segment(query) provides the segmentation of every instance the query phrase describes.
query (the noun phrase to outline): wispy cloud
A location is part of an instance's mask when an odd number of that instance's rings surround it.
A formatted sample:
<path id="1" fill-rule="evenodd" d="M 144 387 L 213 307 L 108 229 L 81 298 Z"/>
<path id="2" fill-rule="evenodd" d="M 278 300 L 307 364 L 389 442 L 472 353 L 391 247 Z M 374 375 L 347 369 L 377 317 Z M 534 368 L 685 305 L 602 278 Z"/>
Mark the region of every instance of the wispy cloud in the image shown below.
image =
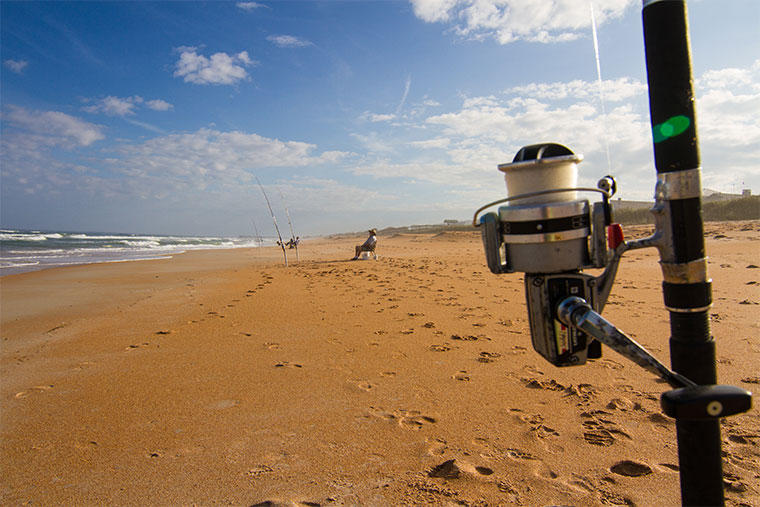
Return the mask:
<path id="1" fill-rule="evenodd" d="M 173 108 L 173 105 L 165 101 L 158 99 L 154 100 L 146 101 L 146 107 L 153 110 L 158 111 L 166 111 Z"/>
<path id="2" fill-rule="evenodd" d="M 25 60 L 18 60 L 8 59 L 3 62 L 6 67 L 15 73 L 22 74 L 26 67 L 28 66 L 29 62 Z"/>
<path id="3" fill-rule="evenodd" d="M 83 107 L 83 110 L 90 113 L 102 113 L 111 116 L 118 116 L 122 117 L 135 115 L 138 108 L 143 104 L 148 108 L 157 111 L 166 111 L 174 107 L 170 104 L 160 99 L 152 100 L 146 102 L 141 96 L 123 97 L 108 96 L 108 97 L 96 99 L 85 99 L 85 102 L 91 102 L 94 104 Z"/>
<path id="4" fill-rule="evenodd" d="M 531 0 L 411 0 L 415 15 L 426 22 L 450 24 L 460 36 L 473 39 L 492 38 L 503 44 L 521 40 L 546 43 L 566 41 L 578 38 L 581 32 L 589 27 L 591 22 L 589 0 L 571 0 L 538 2 Z M 597 23 L 602 24 L 607 20 L 621 17 L 626 8 L 638 4 L 637 0 L 594 0 L 594 10 Z"/>
<path id="5" fill-rule="evenodd" d="M 46 111 L 30 110 L 10 104 L 3 116 L 3 121 L 10 124 L 16 128 L 18 132 L 25 136 L 33 136 L 41 145 L 52 146 L 60 146 L 67 148 L 78 146 L 88 146 L 95 142 L 104 138 L 103 127 L 83 120 L 65 113 L 56 111 Z"/>
<path id="6" fill-rule="evenodd" d="M 366 112 L 361 115 L 360 119 L 367 121 L 375 123 L 380 122 L 386 122 L 394 120 L 397 116 L 394 114 L 378 114 Z"/>
<path id="7" fill-rule="evenodd" d="M 698 95 L 699 131 L 702 139 L 718 140 L 723 146 L 736 148 L 757 145 L 760 149 L 760 124 L 756 121 L 760 113 L 760 60 L 756 60 L 751 67 L 742 69 L 732 68 L 708 71 L 696 81 L 695 89 Z M 747 153 L 755 153 L 754 149 Z"/>
<path id="8" fill-rule="evenodd" d="M 244 67 L 256 64 L 250 58 L 246 50 L 233 55 L 221 52 L 208 57 L 198 54 L 198 47 L 182 47 L 177 49 L 180 53 L 180 58 L 176 65 L 175 77 L 183 77 L 184 81 L 196 84 L 216 84 L 231 85 L 248 78 L 248 74 Z"/>
<path id="9" fill-rule="evenodd" d="M 82 109 L 91 113 L 102 113 L 111 116 L 123 116 L 134 115 L 136 106 L 144 101 L 138 96 L 122 98 L 111 96 L 100 99 L 95 99 L 93 104 Z"/>
<path id="10" fill-rule="evenodd" d="M 575 80 L 568 82 L 542 83 L 532 83 L 527 85 L 515 87 L 505 90 L 505 93 L 531 97 L 539 99 L 561 100 L 569 98 L 578 99 L 595 99 L 599 94 L 598 86 L 582 80 Z M 602 83 L 605 99 L 612 102 L 617 101 L 623 101 L 646 92 L 647 88 L 646 84 L 627 78 L 620 78 L 615 80 L 606 80 Z"/>
<path id="11" fill-rule="evenodd" d="M 249 2 L 237 2 L 236 5 L 239 8 L 248 11 L 253 11 L 260 8 L 269 8 L 264 4 L 257 2 L 247 1 Z"/>
<path id="12" fill-rule="evenodd" d="M 287 48 L 294 48 L 305 47 L 313 45 L 310 41 L 295 36 L 287 35 L 271 35 L 267 37 L 269 41 L 280 47 Z"/>
<path id="13" fill-rule="evenodd" d="M 447 138 L 436 138 L 427 140 L 408 142 L 409 145 L 417 148 L 430 149 L 441 149 L 446 148 L 451 144 L 451 140 Z"/>
<path id="14" fill-rule="evenodd" d="M 408 75 L 405 82 L 405 86 L 403 94 L 400 102 L 396 109 L 395 114 L 397 116 L 399 115 L 405 103 L 410 90 L 411 84 L 411 75 Z"/>

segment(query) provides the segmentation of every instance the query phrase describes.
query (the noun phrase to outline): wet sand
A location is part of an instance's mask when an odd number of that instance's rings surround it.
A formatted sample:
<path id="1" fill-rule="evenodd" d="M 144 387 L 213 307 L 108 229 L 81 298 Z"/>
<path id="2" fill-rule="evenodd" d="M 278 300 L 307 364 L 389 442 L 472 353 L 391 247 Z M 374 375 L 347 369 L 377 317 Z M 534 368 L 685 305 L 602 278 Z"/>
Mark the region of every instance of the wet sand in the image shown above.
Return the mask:
<path id="1" fill-rule="evenodd" d="M 612 351 L 582 367 L 554 368 L 532 350 L 520 274 L 493 275 L 487 270 L 478 233 L 451 232 L 435 235 L 379 236 L 379 260 L 348 261 L 361 238 L 306 240 L 300 246 L 300 262 L 284 267 L 279 249 L 191 252 L 166 260 L 69 267 L 3 277 L 0 322 L 0 502 L 4 505 L 251 505 L 268 501 L 285 505 L 611 505 L 670 506 L 680 504 L 674 422 L 660 412 L 659 396 L 668 386 Z M 714 302 L 710 325 L 717 342 L 719 381 L 757 391 L 760 377 L 760 221 L 705 224 Z M 669 317 L 663 307 L 657 251 L 651 249 L 626 253 L 604 315 L 668 364 Z M 727 505 L 760 506 L 760 415 L 758 409 L 723 421 Z M 628 236 L 646 233 L 641 227 L 625 229 Z"/>

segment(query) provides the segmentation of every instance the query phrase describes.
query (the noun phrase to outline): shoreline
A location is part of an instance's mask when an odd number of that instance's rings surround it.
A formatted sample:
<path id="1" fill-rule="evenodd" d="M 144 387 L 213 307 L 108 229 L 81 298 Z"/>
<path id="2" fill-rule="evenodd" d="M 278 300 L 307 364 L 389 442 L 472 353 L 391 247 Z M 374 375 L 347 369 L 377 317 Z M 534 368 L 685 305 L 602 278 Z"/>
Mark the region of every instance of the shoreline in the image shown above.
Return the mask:
<path id="1" fill-rule="evenodd" d="M 226 238 L 216 237 L 143 235 L 116 233 L 83 233 L 62 231 L 58 232 L 29 231 L 10 229 L 3 229 L 0 233 L 0 276 L 44 269 L 76 265 L 158 259 L 187 251 L 260 247 L 253 238 L 247 237 Z"/>
<path id="2" fill-rule="evenodd" d="M 69 266 L 1 277 L 0 500 L 4 503 L 158 505 L 228 503 L 244 506 L 269 501 L 290 505 L 551 504 L 578 505 L 621 504 L 665 506 L 679 503 L 674 424 L 659 412 L 659 394 L 668 387 L 611 350 L 583 367 L 555 368 L 532 351 L 520 274 L 493 276 L 486 267 L 479 235 L 475 232 L 379 236 L 378 261 L 349 261 L 357 238 L 306 240 L 299 249 L 301 261 L 284 268 L 280 248 L 199 250 L 158 261 Z M 755 341 L 760 305 L 760 269 L 756 269 L 760 221 L 705 225 L 714 301 L 711 326 L 717 342 L 719 381 L 757 391 L 760 347 Z M 667 363 L 669 324 L 661 299 L 661 275 L 656 252 L 649 248 L 625 255 L 604 315 Z M 755 409 L 722 424 L 728 505 L 750 505 L 758 495 L 760 415 Z"/>

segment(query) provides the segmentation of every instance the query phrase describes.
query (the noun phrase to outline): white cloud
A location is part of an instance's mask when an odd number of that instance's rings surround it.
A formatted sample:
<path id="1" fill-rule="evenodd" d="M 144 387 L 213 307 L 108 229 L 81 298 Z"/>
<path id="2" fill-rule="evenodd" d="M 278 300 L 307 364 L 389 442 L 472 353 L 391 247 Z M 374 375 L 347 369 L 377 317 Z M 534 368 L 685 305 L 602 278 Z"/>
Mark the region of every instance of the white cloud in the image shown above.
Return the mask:
<path id="1" fill-rule="evenodd" d="M 532 83 L 527 85 L 515 87 L 505 90 L 506 93 L 528 96 L 538 99 L 561 100 L 570 98 L 575 99 L 594 100 L 599 97 L 599 83 L 580 80 L 576 80 L 568 82 L 544 83 Z M 646 84 L 626 78 L 621 78 L 614 80 L 608 80 L 601 82 L 605 101 L 613 102 L 618 101 L 624 101 L 646 92 L 647 88 Z"/>
<path id="2" fill-rule="evenodd" d="M 236 5 L 239 8 L 247 11 L 251 11 L 255 10 L 259 8 L 266 8 L 266 5 L 258 2 L 246 1 L 248 2 L 237 2 Z"/>
<path id="3" fill-rule="evenodd" d="M 469 38 L 494 38 L 502 45 L 518 40 L 524 40 L 538 42 L 558 42 L 575 39 L 592 24 L 589 0 L 410 0 L 416 16 L 428 23 L 450 23 L 459 35 Z M 638 3 L 636 0 L 594 0 L 594 11 L 597 23 L 601 26 L 606 20 L 620 17 L 627 8 Z"/>
<path id="4" fill-rule="evenodd" d="M 742 69 L 731 68 L 708 71 L 696 81 L 699 135 L 701 139 L 717 142 L 728 148 L 746 147 L 752 145 L 760 145 L 760 124 L 757 119 L 760 115 L 760 60 L 756 60 L 750 68 Z M 754 153 L 753 149 L 748 153 Z"/>
<path id="5" fill-rule="evenodd" d="M 197 84 L 234 84 L 249 77 L 244 67 L 254 64 L 245 50 L 235 55 L 230 55 L 221 52 L 213 54 L 210 58 L 197 53 L 197 48 L 191 47 L 182 47 L 177 50 L 180 51 L 180 58 L 176 65 L 175 77 L 183 77 L 185 82 L 189 82 Z"/>
<path id="6" fill-rule="evenodd" d="M 341 152 L 330 151 L 315 155 L 316 145 L 295 141 L 281 141 L 243 132 L 224 132 L 208 129 L 202 129 L 193 133 L 168 135 L 151 139 L 139 144 L 124 144 L 117 149 L 118 157 L 116 168 L 130 177 L 150 181 L 156 178 L 156 185 L 178 185 L 184 187 L 199 185 L 209 185 L 218 182 L 234 185 L 251 181 L 249 170 L 276 167 L 303 167 L 335 162 L 348 155 Z"/>
<path id="7" fill-rule="evenodd" d="M 25 60 L 18 60 L 8 59 L 4 61 L 4 65 L 12 71 L 19 74 L 23 73 L 29 62 Z"/>
<path id="8" fill-rule="evenodd" d="M 173 105 L 169 103 L 162 100 L 157 99 L 155 100 L 151 100 L 146 102 L 146 107 L 153 110 L 158 111 L 166 111 L 173 108 Z"/>
<path id="9" fill-rule="evenodd" d="M 495 170 L 499 163 L 509 162 L 520 147 L 541 142 L 557 142 L 586 157 L 580 169 L 580 185 L 594 186 L 598 178 L 609 173 L 617 175 L 622 198 L 651 200 L 654 177 L 651 132 L 646 84 L 630 78 L 603 81 L 607 113 L 603 114 L 600 105 L 597 81 L 582 81 L 535 83 L 508 89 L 500 96 L 464 97 L 459 108 L 443 113 L 428 116 L 418 125 L 392 123 L 394 127 L 403 129 L 416 128 L 416 134 L 428 132 L 429 138 L 400 143 L 394 141 L 400 136 L 389 130 L 351 135 L 367 148 L 366 161 L 351 168 L 352 173 L 379 178 L 403 178 L 465 188 L 481 188 L 483 194 L 504 191 L 500 173 Z M 718 69 L 707 72 L 696 80 L 697 114 L 703 165 L 703 179 L 710 188 L 730 189 L 729 179 L 735 183 L 757 181 L 757 161 L 760 143 L 760 60 L 746 69 Z"/>
<path id="10" fill-rule="evenodd" d="M 755 194 L 760 184 L 757 159 L 760 159 L 760 125 L 757 119 L 760 115 L 760 62 L 756 62 L 750 69 L 724 69 L 705 73 L 696 83 L 698 129 L 703 170 L 702 178 L 704 187 L 726 192 L 737 191 L 741 188 L 751 188 Z"/>
<path id="11" fill-rule="evenodd" d="M 435 138 L 427 140 L 408 142 L 409 145 L 417 148 L 430 149 L 441 149 L 450 146 L 451 140 L 447 138 Z"/>
<path id="12" fill-rule="evenodd" d="M 134 115 L 136 106 L 142 103 L 143 99 L 137 96 L 122 98 L 111 96 L 95 100 L 95 104 L 91 106 L 87 106 L 82 109 L 91 113 L 103 113 L 110 116 L 123 116 Z"/>
<path id="13" fill-rule="evenodd" d="M 15 126 L 23 136 L 30 136 L 42 145 L 51 146 L 61 146 L 65 148 L 71 148 L 77 146 L 88 146 L 97 141 L 105 138 L 103 127 L 85 121 L 62 112 L 54 111 L 34 111 L 16 106 L 8 106 L 8 112 L 3 114 L 3 121 Z"/>
<path id="14" fill-rule="evenodd" d="M 386 122 L 394 120 L 397 116 L 394 114 L 378 114 L 366 112 L 361 117 L 361 119 L 367 120 L 374 123 L 381 122 Z"/>
<path id="15" fill-rule="evenodd" d="M 85 102 L 93 102 L 93 105 L 83 107 L 83 110 L 92 113 L 102 113 L 111 116 L 115 116 L 126 117 L 135 115 L 138 107 L 143 104 L 150 109 L 157 111 L 166 111 L 174 107 L 170 104 L 160 99 L 145 101 L 141 96 L 134 96 L 121 98 L 119 97 L 110 96 L 100 99 L 85 99 Z"/>
<path id="16" fill-rule="evenodd" d="M 311 42 L 294 36 L 288 35 L 271 35 L 267 37 L 269 41 L 280 47 L 289 48 L 301 47 L 305 47 L 313 45 Z"/>
<path id="17" fill-rule="evenodd" d="M 2 136 L 2 171 L 4 184 L 13 184 L 20 192 L 49 193 L 64 192 L 127 200 L 152 199 L 158 195 L 166 195 L 168 200 L 186 202 L 190 197 L 208 205 L 223 196 L 235 195 L 242 203 L 247 186 L 255 185 L 253 172 L 276 168 L 280 171 L 302 167 L 301 174 L 323 166 L 341 163 L 352 154 L 338 151 L 319 152 L 314 144 L 295 141 L 281 141 L 254 134 L 203 129 L 189 133 L 162 135 L 140 142 L 125 142 L 110 147 L 86 150 L 94 141 L 103 138 L 100 127 L 58 112 L 31 112 L 11 106 L 2 119 L 10 133 Z M 90 167 L 63 160 L 51 151 L 56 146 L 68 149 L 79 148 L 79 154 Z"/>
<path id="18" fill-rule="evenodd" d="M 62 149 L 68 152 L 84 149 L 105 138 L 103 127 L 85 121 L 62 112 L 30 110 L 16 106 L 8 105 L 2 115 L 4 132 L 0 140 L 0 169 L 4 194 L 21 195 L 44 195 L 49 198 L 61 193 L 63 188 L 75 181 L 75 189 L 82 190 L 89 187 L 91 175 L 88 168 L 76 162 L 70 161 L 68 155 L 64 157 L 54 156 L 55 149 Z"/>
<path id="19" fill-rule="evenodd" d="M 388 139 L 383 138 L 376 132 L 371 132 L 366 134 L 355 133 L 351 133 L 350 136 L 359 142 L 363 149 L 367 150 L 371 153 L 380 153 L 393 152 L 396 148 L 395 144 Z"/>
<path id="20" fill-rule="evenodd" d="M 415 15 L 424 21 L 429 22 L 441 22 L 450 20 L 452 12 L 457 5 L 458 0 L 411 0 Z"/>

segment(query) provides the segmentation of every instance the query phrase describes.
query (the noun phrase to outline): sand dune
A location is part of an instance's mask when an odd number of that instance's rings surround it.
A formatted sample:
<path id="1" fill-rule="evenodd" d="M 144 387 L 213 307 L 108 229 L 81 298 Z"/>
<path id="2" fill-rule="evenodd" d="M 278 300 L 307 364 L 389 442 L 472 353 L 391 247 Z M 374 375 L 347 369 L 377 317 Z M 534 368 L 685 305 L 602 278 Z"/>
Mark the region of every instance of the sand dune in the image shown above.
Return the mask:
<path id="1" fill-rule="evenodd" d="M 300 261 L 285 268 L 278 249 L 192 252 L 167 260 L 66 268 L 2 277 L 0 500 L 1 504 L 136 505 L 607 505 L 670 506 L 680 503 L 674 422 L 660 413 L 659 396 L 668 386 L 612 351 L 582 367 L 556 369 L 532 351 L 520 274 L 494 276 L 487 270 L 478 233 L 444 233 L 433 236 L 403 234 L 379 238 L 379 260 L 349 261 L 358 238 L 307 240 L 300 247 Z M 713 279 L 712 331 L 718 342 L 719 380 L 755 391 L 760 383 L 760 222 L 706 224 L 710 272 Z M 669 323 L 662 301 L 657 251 L 626 253 L 604 315 L 667 363 Z M 755 409 L 722 424 L 728 505 L 760 505 L 760 417 Z M 628 235 L 647 234 L 644 227 L 625 230 Z"/>

